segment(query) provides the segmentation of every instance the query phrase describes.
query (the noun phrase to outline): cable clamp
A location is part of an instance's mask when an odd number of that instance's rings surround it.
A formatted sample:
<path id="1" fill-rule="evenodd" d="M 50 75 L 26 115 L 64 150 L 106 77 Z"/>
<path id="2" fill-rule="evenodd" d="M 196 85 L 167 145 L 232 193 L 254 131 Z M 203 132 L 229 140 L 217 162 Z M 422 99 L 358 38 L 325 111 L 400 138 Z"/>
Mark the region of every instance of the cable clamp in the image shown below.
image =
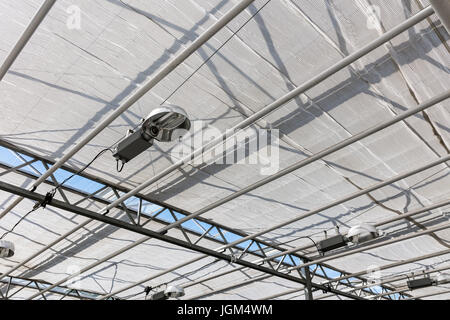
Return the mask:
<path id="1" fill-rule="evenodd" d="M 50 204 L 54 196 L 54 193 L 50 192 L 48 192 L 45 196 L 44 200 L 42 202 L 38 202 L 34 205 L 33 210 L 37 210 L 40 207 L 44 208 L 49 204 Z"/>

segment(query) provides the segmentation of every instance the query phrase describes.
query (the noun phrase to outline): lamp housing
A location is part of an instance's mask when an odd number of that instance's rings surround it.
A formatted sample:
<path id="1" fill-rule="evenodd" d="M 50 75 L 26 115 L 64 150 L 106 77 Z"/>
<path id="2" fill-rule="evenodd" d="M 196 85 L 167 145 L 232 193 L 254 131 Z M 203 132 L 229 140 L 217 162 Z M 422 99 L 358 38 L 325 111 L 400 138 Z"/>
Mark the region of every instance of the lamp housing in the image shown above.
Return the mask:
<path id="1" fill-rule="evenodd" d="M 9 241 L 5 240 L 0 240 L 0 258 L 8 258 L 14 255 L 15 249 L 15 247 L 13 243 Z"/>
<path id="2" fill-rule="evenodd" d="M 429 287 L 435 284 L 435 280 L 432 279 L 428 277 L 423 278 L 415 279 L 407 281 L 407 285 L 410 290 L 413 290 L 422 288 Z"/>
<path id="3" fill-rule="evenodd" d="M 185 295 L 185 292 L 183 288 L 178 286 L 171 286 L 167 287 L 165 291 L 164 290 L 165 295 L 169 298 L 177 298 L 181 297 Z"/>
<path id="4" fill-rule="evenodd" d="M 375 226 L 368 224 L 359 224 L 361 225 L 357 225 L 350 228 L 346 235 L 348 242 L 350 242 L 354 244 L 357 244 L 368 241 L 372 239 L 377 238 L 380 234 L 380 233 L 376 228 Z"/>
<path id="5" fill-rule="evenodd" d="M 154 141 L 167 142 L 173 141 L 184 135 L 190 128 L 191 124 L 185 111 L 180 107 L 173 105 L 164 105 L 164 106 L 154 109 L 144 120 L 140 128 L 135 131 L 130 131 L 126 138 L 119 142 L 114 152 L 113 156 L 119 161 L 126 163 L 134 158 L 152 146 Z"/>
<path id="6" fill-rule="evenodd" d="M 318 242 L 318 249 L 322 254 L 328 251 L 330 251 L 341 247 L 346 246 L 347 242 L 345 237 L 343 235 L 339 234 L 325 239 Z"/>

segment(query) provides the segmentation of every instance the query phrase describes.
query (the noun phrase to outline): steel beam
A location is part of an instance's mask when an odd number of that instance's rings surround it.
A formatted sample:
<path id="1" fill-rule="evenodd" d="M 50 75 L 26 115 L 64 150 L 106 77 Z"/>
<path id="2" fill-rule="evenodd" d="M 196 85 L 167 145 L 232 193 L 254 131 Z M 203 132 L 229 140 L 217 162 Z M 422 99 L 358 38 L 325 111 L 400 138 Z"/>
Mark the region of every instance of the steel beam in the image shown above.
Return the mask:
<path id="1" fill-rule="evenodd" d="M 329 204 L 316 209 L 312 210 L 301 215 L 288 221 L 286 224 L 289 224 L 299 220 L 305 217 L 325 210 L 345 202 L 369 193 L 376 190 L 413 175 L 443 163 L 450 160 L 450 154 L 425 165 L 417 168 L 413 170 L 397 175 L 389 179 L 382 181 L 355 193 L 337 200 Z M 238 241 L 233 242 L 234 245 L 238 244 L 246 240 L 253 239 L 260 234 L 266 233 L 268 230 L 264 230 L 260 233 L 247 236 Z M 410 216 L 408 213 L 404 215 L 400 216 L 393 219 L 386 220 L 385 223 L 391 222 L 395 220 L 403 219 Z M 146 278 L 136 284 L 140 284 L 148 281 L 150 279 Z M 222 249 L 228 248 L 227 247 L 232 244 L 228 244 L 227 246 L 219 248 Z M 131 284 L 126 289 L 133 287 Z M 185 263 L 189 265 L 189 261 Z M 115 294 L 120 293 L 118 292 L 116 291 Z M 299 249 L 298 250 L 305 248 L 303 247 Z M 285 226 L 285 223 L 281 224 Z"/>
<path id="2" fill-rule="evenodd" d="M 365 54 L 364 51 L 370 52 L 372 50 L 377 46 L 381 45 L 384 41 L 388 41 L 389 37 L 393 37 L 397 34 L 401 32 L 400 29 L 405 27 L 407 30 L 409 24 L 413 25 L 417 22 L 432 14 L 432 9 L 429 8 L 425 9 L 419 14 L 408 20 L 408 21 L 401 25 L 388 32 L 379 39 L 365 47 L 361 50 L 354 54 L 348 57 L 339 63 L 332 67 L 344 68 L 346 64 L 350 64 L 351 59 L 359 59 L 358 55 L 362 56 Z M 320 75 L 324 77 L 322 80 L 326 78 L 325 72 Z M 181 224 L 182 222 L 178 221 L 177 223 Z M 321 80 L 317 80 L 320 82 Z M 136 190 L 132 191 L 135 192 Z"/>
<path id="3" fill-rule="evenodd" d="M 40 161 L 45 166 L 52 165 L 52 162 L 8 143 L 4 141 L 0 140 L 0 145 L 14 152 L 18 155 L 23 154 L 34 159 L 32 161 Z M 85 194 L 78 190 L 72 189 L 67 186 L 63 186 L 62 189 L 67 192 L 71 192 L 84 197 L 74 205 L 76 205 L 87 198 L 91 198 L 95 201 L 100 201 L 100 203 L 107 203 L 107 201 L 101 198 L 92 197 L 99 191 L 89 194 Z M 218 230 L 223 230 L 223 232 L 230 232 L 240 236 L 245 236 L 247 235 L 239 231 L 230 229 L 227 227 L 216 224 L 206 220 L 202 221 L 202 217 L 198 219 L 208 225 L 211 224 L 210 231 L 212 227 Z M 17 265 L 11 270 L 8 271 L 4 276 L 8 275 L 47 249 L 49 246 L 46 247 Z M 283 250 L 272 243 L 270 243 L 257 239 L 251 242 L 261 244 L 274 250 Z M 105 186 L 98 190 L 104 190 L 107 188 L 114 190 L 121 187 L 109 185 L 106 181 L 96 178 L 95 181 Z M 17 169 L 15 173 L 23 175 L 28 178 L 36 179 L 36 177 L 25 171 Z M 160 223 L 166 223 L 156 219 L 157 214 L 152 216 L 145 222 L 141 224 L 142 228 L 147 222 L 154 220 Z M 344 273 L 344 272 L 323 264 L 323 268 L 331 269 L 335 272 Z M 264 256 L 263 253 L 253 251 L 250 253 L 257 256 Z M 4 164 L 0 164 L 1 167 L 8 171 L 12 168 Z M 241 258 L 244 254 L 248 254 L 249 245 L 240 255 Z M 195 242 L 195 244 L 205 237 L 204 232 Z M 77 172 L 70 168 L 63 167 L 62 169 L 67 170 L 72 173 Z M 80 175 L 84 177 L 84 178 L 93 179 L 93 178 L 84 173 Z M 302 261 L 304 261 L 304 257 L 295 255 L 294 256 Z M 56 182 L 46 181 L 44 182 L 50 185 L 54 185 Z M 207 239 L 221 243 L 223 243 L 217 239 L 209 238 Z M 198 260 L 197 258 L 192 261 L 188 261 L 185 265 Z M 143 283 L 154 278 L 150 277 L 150 279 L 144 279 Z M 103 298 L 108 298 L 114 295 L 110 294 Z M 21 155 L 20 157 L 21 161 L 26 161 Z M 129 210 L 137 216 L 138 212 L 133 212 L 133 210 Z M 184 234 L 188 232 L 192 233 L 193 232 L 187 229 Z M 140 203 L 143 198 L 139 195 Z M 124 291 L 127 288 L 122 288 L 120 292 Z M 178 211 L 179 209 L 172 208 L 172 210 Z M 145 198 L 148 202 L 152 199 Z M 64 234 L 64 238 L 68 236 L 68 234 Z M 237 270 L 244 268 L 244 267 L 234 269 Z M 206 255 L 200 258 L 208 257 Z M 123 253 L 123 250 L 118 251 Z M 235 249 L 241 249 L 236 247 L 235 247 Z M 160 210 L 166 210 L 165 208 Z M 134 283 L 131 287 L 135 285 Z M 182 267 L 183 265 L 178 266 Z"/>
<path id="4" fill-rule="evenodd" d="M 69 204 L 65 202 L 54 199 L 47 205 L 77 214 L 85 217 L 121 228 L 139 234 L 145 235 L 145 240 L 152 238 L 195 251 L 227 261 L 231 258 L 227 255 L 213 250 L 188 243 L 178 239 L 132 224 L 81 208 Z M 295 282 L 303 284 L 306 284 L 305 280 L 288 274 L 283 273 L 240 259 L 236 259 L 234 263 L 259 271 Z M 42 202 L 45 198 L 45 196 L 4 182 L 0 182 L 0 190 L 15 194 L 34 201 Z M 316 288 L 321 290 L 333 292 L 343 296 L 355 299 L 361 299 L 354 295 L 343 292 L 314 283 L 310 284 Z M 61 280 L 41 291 L 28 298 L 33 299 L 58 286 L 66 282 L 76 275 L 72 275 Z M 111 258 L 112 254 L 98 261 L 97 265 Z M 83 268 L 80 273 L 84 272 Z M 123 250 L 127 250 L 127 246 Z"/>
<path id="5" fill-rule="evenodd" d="M 338 258 L 360 252 L 378 247 L 400 241 L 423 235 L 428 234 L 432 232 L 442 230 L 446 228 L 450 227 L 450 222 L 442 225 L 426 230 L 403 236 L 397 237 L 367 246 L 363 246 L 359 248 L 328 256 L 323 258 L 317 259 L 301 265 L 289 268 L 289 270 L 294 270 L 302 268 L 307 268 L 312 265 L 326 261 Z M 449 250 L 445 250 L 438 253 L 411 259 L 407 262 L 399 262 L 389 265 L 381 267 L 384 269 L 389 268 L 414 261 L 422 260 L 434 256 L 445 254 L 450 252 L 450 248 Z M 427 211 L 431 208 L 435 209 L 438 206 L 443 204 L 441 203 L 449 204 L 450 200 L 434 205 L 417 210 L 416 210 L 408 214 L 410 216 L 421 213 Z M 360 273 L 352 275 L 349 275 L 342 277 L 323 283 L 323 284 L 327 285 L 333 282 L 339 281 L 345 279 L 361 275 Z M 386 295 L 395 293 L 397 292 L 389 292 L 391 293 L 386 293 Z M 273 256 L 264 259 L 269 259 L 275 257 Z M 225 289 L 220 289 L 221 292 Z M 274 256 L 281 256 L 279 254 Z"/>
<path id="6" fill-rule="evenodd" d="M 437 292 L 424 294 L 415 296 L 410 298 L 405 299 L 405 300 L 420 299 L 422 298 L 434 296 L 444 294 L 450 293 L 450 290 L 445 290 L 443 291 Z"/>
<path id="7" fill-rule="evenodd" d="M 450 269 L 450 265 L 445 265 L 445 266 L 433 269 L 418 271 L 411 272 L 394 276 L 383 278 L 378 281 L 374 282 L 367 281 L 366 280 L 367 284 L 356 286 L 348 292 L 365 289 L 370 287 L 383 285 L 388 284 L 402 280 L 406 278 L 423 275 L 426 275 L 442 271 Z M 300 291 L 300 289 L 293 289 L 271 296 L 263 298 L 263 300 L 266 300 L 275 298 Z M 319 300 L 334 295 L 332 294 L 327 294 L 318 297 L 315 299 Z M 379 269 L 382 270 L 389 269 L 385 266 Z M 400 265 L 408 264 L 412 262 L 403 263 Z M 392 293 L 386 292 L 385 294 L 388 295 Z M 420 260 L 424 260 L 426 258 L 420 258 Z M 445 254 L 450 252 L 447 250 Z M 414 260 L 419 261 L 417 258 Z M 359 275 L 361 273 L 355 273 Z"/>

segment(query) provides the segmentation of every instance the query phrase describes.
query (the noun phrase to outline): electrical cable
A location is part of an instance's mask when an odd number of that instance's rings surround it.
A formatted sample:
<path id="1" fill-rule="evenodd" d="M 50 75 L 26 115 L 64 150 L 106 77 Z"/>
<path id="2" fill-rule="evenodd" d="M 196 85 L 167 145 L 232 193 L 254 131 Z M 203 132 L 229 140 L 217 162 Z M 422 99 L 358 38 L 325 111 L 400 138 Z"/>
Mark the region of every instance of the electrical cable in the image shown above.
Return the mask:
<path id="1" fill-rule="evenodd" d="M 125 164 L 123 161 L 122 164 L 119 170 L 119 159 L 117 159 L 116 166 L 117 173 L 118 171 L 119 173 L 122 172 L 123 169 Z"/>
<path id="2" fill-rule="evenodd" d="M 48 204 L 49 204 L 53 198 L 56 193 L 56 191 L 60 188 L 68 181 L 74 177 L 74 176 L 79 175 L 83 172 L 90 166 L 91 166 L 94 161 L 107 151 L 114 153 L 112 149 L 110 147 L 102 150 L 87 164 L 79 170 L 68 177 L 58 184 L 50 191 L 46 194 L 46 197 L 42 203 L 36 203 L 35 207 L 36 209 L 42 206 L 44 209 L 47 203 Z M 121 170 L 122 170 L 124 165 L 123 163 Z M 118 168 L 118 163 L 117 165 L 117 170 Z"/>
<path id="3" fill-rule="evenodd" d="M 307 236 L 302 236 L 297 239 L 302 239 L 302 238 L 311 240 L 316 248 L 317 251 L 320 252 L 319 248 L 317 244 L 311 237 Z"/>
<path id="4" fill-rule="evenodd" d="M 10 233 L 30 214 L 35 211 L 40 207 L 45 208 L 47 204 L 51 203 L 52 200 L 57 190 L 63 186 L 64 184 L 75 176 L 80 174 L 86 170 L 91 164 L 103 154 L 107 151 L 113 152 L 110 147 L 100 151 L 91 161 L 82 168 L 65 179 L 60 183 L 56 185 L 53 189 L 48 192 L 42 202 L 36 202 L 32 209 L 19 219 L 19 221 L 9 230 L 4 233 L 0 238 L 3 239 L 6 235 Z M 31 191 L 33 192 L 37 189 L 34 186 Z M 119 172 L 123 169 L 124 163 L 122 166 Z"/>
<path id="5" fill-rule="evenodd" d="M 111 148 L 108 148 L 101 150 L 92 160 L 81 169 L 64 180 L 63 182 L 56 185 L 52 191 L 56 192 L 56 190 L 63 186 L 66 182 L 75 176 L 80 174 L 86 170 L 90 165 L 104 153 L 107 151 L 113 152 Z"/>
<path id="6" fill-rule="evenodd" d="M 23 216 L 19 219 L 19 221 L 9 230 L 4 233 L 0 238 L 0 240 L 1 240 L 8 234 L 14 231 L 14 230 L 20 223 L 22 221 L 30 214 L 38 209 L 39 208 L 35 206 L 33 209 L 28 212 Z"/>
<path id="7" fill-rule="evenodd" d="M 244 27 L 262 10 L 271 0 L 269 0 L 261 6 L 257 11 L 253 13 L 251 17 L 244 23 L 235 31 L 233 32 L 231 36 L 212 53 L 208 58 L 204 60 L 200 66 L 195 69 L 180 85 L 176 87 L 173 91 L 161 104 L 162 105 L 163 104 L 175 94 L 181 87 L 205 65 L 213 56 L 231 40 L 240 30 Z"/>

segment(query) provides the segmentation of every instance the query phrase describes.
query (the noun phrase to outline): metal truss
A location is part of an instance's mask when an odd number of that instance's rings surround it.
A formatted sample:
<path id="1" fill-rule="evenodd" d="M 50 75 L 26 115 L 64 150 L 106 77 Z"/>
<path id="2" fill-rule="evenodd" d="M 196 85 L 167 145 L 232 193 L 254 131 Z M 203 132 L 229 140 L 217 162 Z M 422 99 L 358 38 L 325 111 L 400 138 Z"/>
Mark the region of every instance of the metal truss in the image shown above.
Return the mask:
<path id="1" fill-rule="evenodd" d="M 178 245 L 222 259 L 231 261 L 253 269 L 301 283 L 309 287 L 311 293 L 312 288 L 354 298 L 374 294 L 368 289 L 361 290 L 360 296 L 335 289 L 341 285 L 352 288 L 352 281 L 340 282 L 335 286 L 327 286 L 316 284 L 311 281 L 316 277 L 328 277 L 325 271 L 334 272 L 343 275 L 343 272 L 322 264 L 316 264 L 306 257 L 300 256 L 294 253 L 283 253 L 284 249 L 272 244 L 252 238 L 245 242 L 235 245 L 229 239 L 230 234 L 236 237 L 244 238 L 248 236 L 241 232 L 203 220 L 199 217 L 191 218 L 189 214 L 163 205 L 161 209 L 151 214 L 142 211 L 142 205 L 144 201 L 153 202 L 140 196 L 135 188 L 133 197 L 140 202 L 137 210 L 129 206 L 120 196 L 119 187 L 105 184 L 105 188 L 90 194 L 86 194 L 82 191 L 67 187 L 59 189 L 60 195 L 64 201 L 54 199 L 52 205 L 64 210 L 71 211 L 96 220 L 111 224 L 115 226 Z M 278 107 L 284 102 L 310 87 L 320 82 L 331 74 L 351 63 L 353 59 L 356 59 L 403 31 L 406 27 L 411 26 L 427 17 L 433 13 L 433 9 L 429 7 L 400 26 L 392 30 L 362 51 L 354 53 L 326 72 L 322 73 L 312 81 L 296 89 L 263 110 L 238 125 L 243 126 L 254 121 Z M 84 145 L 94 137 L 123 111 L 159 81 L 157 77 L 150 81 L 133 97 L 129 99 L 80 143 L 54 165 L 45 160 L 38 160 L 48 169 L 46 173 L 42 174 L 34 168 L 36 176 L 21 169 L 27 167 L 32 167 L 33 164 L 22 164 L 21 168 L 5 166 L 7 171 L 28 175 L 38 179 L 37 181 L 55 185 L 56 179 L 53 173 Z M 125 212 L 128 221 L 110 218 L 78 207 L 80 203 L 87 200 L 94 201 L 99 201 L 111 207 L 117 207 Z M 158 222 L 181 231 L 182 239 L 167 236 L 161 232 L 156 232 L 143 227 L 151 222 Z M 1 183 L 2 189 L 36 201 L 41 201 L 43 196 L 9 184 Z M 205 243 L 207 240 L 227 245 L 227 254 L 206 248 L 199 245 Z M 118 198 L 112 202 L 97 195 L 109 188 Z M 71 205 L 65 192 L 73 192 L 83 196 L 81 200 Z M 172 63 L 173 66 L 180 63 L 194 48 L 182 52 L 179 58 Z M 263 258 L 262 265 L 244 260 L 251 257 Z M 199 226 L 200 232 L 195 228 L 181 225 L 187 220 Z M 280 254 L 273 258 L 267 256 L 268 251 Z M 170 71 L 170 65 L 161 74 L 161 78 Z M 171 216 L 170 220 L 160 218 L 167 213 Z M 236 8 L 236 13 L 244 9 L 246 4 L 241 4 L 242 8 Z M 51 292 L 55 284 L 43 290 Z M 395 292 L 391 288 L 383 287 L 388 292 Z M 204 34 L 202 38 L 208 38 L 210 34 Z M 209 33 L 213 34 L 216 31 L 212 28 Z M 94 176 L 92 180 L 99 181 Z M 130 192 L 125 189 L 121 192 Z M 305 275 L 300 271 L 304 269 Z M 219 23 L 216 28 L 221 28 Z M 197 41 L 199 46 L 202 41 Z"/>
<path id="2" fill-rule="evenodd" d="M 34 290 L 40 291 L 52 285 L 51 283 L 46 282 L 42 280 L 25 278 L 21 277 L 12 276 L 8 276 L 0 280 L 0 284 L 1 283 L 5 284 L 5 287 L 0 290 L 0 299 L 4 300 L 8 300 L 12 299 L 20 292 L 25 289 Z M 61 296 L 59 300 L 65 299 L 69 297 L 74 298 L 81 300 L 94 300 L 102 294 L 100 293 L 62 286 L 58 286 L 50 290 L 49 292 L 56 295 Z M 43 293 L 42 295 L 41 295 L 43 299 L 48 300 Z M 18 290 L 14 290 L 17 286 Z"/>
<path id="3" fill-rule="evenodd" d="M 310 281 L 306 281 L 305 270 L 308 270 L 310 280 L 319 279 L 331 280 L 337 275 L 342 277 L 349 274 L 326 264 L 320 264 L 298 270 L 292 275 L 289 269 L 311 260 L 295 253 L 285 255 L 281 258 L 267 259 L 267 253 L 272 252 L 282 252 L 286 250 L 263 240 L 255 239 L 227 248 L 226 254 L 217 252 L 198 245 L 208 241 L 224 245 L 230 244 L 230 240 L 246 237 L 245 233 L 210 221 L 200 217 L 191 220 L 193 220 L 193 224 L 187 227 L 180 225 L 176 227 L 181 233 L 183 239 L 177 239 L 157 233 L 157 238 L 223 259 L 238 264 L 245 262 L 245 266 L 278 276 L 302 283 L 308 287 Z M 125 188 L 112 184 L 100 179 L 83 173 L 81 177 L 103 185 L 97 191 L 89 193 L 65 185 L 59 189 L 60 195 L 63 200 L 59 207 L 76 213 L 80 210 L 88 211 L 82 215 L 95 218 L 108 219 L 104 222 L 123 228 L 133 227 L 132 231 L 147 235 L 149 231 L 153 238 L 155 232 L 145 228 L 152 222 L 166 225 L 190 214 L 183 210 L 160 203 L 142 195 L 137 195 L 135 200 L 140 204 L 136 208 L 123 204 L 120 208 L 126 213 L 128 222 L 99 215 L 79 207 L 81 203 L 88 200 L 108 204 L 114 200 L 104 198 L 100 195 L 110 192 L 119 198 L 120 192 L 128 192 Z M 32 179 L 38 179 L 40 171 L 35 168 L 39 162 L 46 168 L 53 165 L 53 162 L 24 150 L 0 139 L 0 145 L 14 154 L 22 163 L 14 167 L 4 163 L 0 163 L 0 167 L 5 170 L 0 175 L 13 172 Z M 325 286 L 314 284 L 314 290 L 328 291 L 354 298 L 370 296 L 378 293 L 369 288 L 355 294 L 349 294 L 339 290 L 340 288 L 348 290 L 354 288 L 351 280 L 331 286 Z M 3 189 L 39 201 L 40 196 L 25 190 L 2 183 Z M 149 214 L 142 211 L 143 205 L 150 203 L 154 203 L 161 207 Z M 83 197 L 73 204 L 69 202 L 69 193 Z M 53 174 L 45 183 L 51 186 L 56 186 L 57 180 Z M 266 261 L 254 263 L 248 261 L 251 257 Z M 62 170 L 75 173 L 74 169 L 62 166 Z M 365 279 L 356 277 L 354 281 L 365 281 Z M 387 285 L 384 290 L 393 291 Z M 194 224 L 198 228 L 192 228 Z"/>
<path id="4" fill-rule="evenodd" d="M 322 284 L 331 289 L 340 290 L 348 293 L 352 292 L 359 296 L 371 299 L 376 298 L 388 300 L 400 300 L 405 299 L 410 296 L 404 294 L 404 292 L 398 292 L 397 290 L 393 290 L 383 285 L 378 285 L 374 284 L 361 287 L 356 287 L 361 281 L 355 278 L 346 276 L 342 273 L 337 276 L 337 278 L 345 278 L 333 284 L 334 277 L 329 276 L 330 270 L 327 270 L 320 265 L 315 265 L 312 271 L 310 267 L 303 270 L 307 270 L 315 276 L 310 279 L 317 278 L 320 273 L 320 279 L 327 279 L 325 283 L 321 281 Z M 200 299 L 215 294 L 233 289 L 237 287 L 241 287 L 270 277 L 270 275 L 267 276 L 257 277 L 238 283 L 229 285 L 191 298 L 192 299 Z M 306 300 L 312 300 L 313 292 L 318 291 L 311 288 L 305 288 L 303 289 L 293 289 L 283 293 L 264 298 L 262 299 L 265 300 L 272 299 L 284 295 L 297 292 L 305 289 L 305 296 Z M 380 291 L 385 294 L 380 298 Z M 365 284 L 368 280 L 362 280 Z M 327 296 L 336 295 L 332 293 Z"/>
<path id="5" fill-rule="evenodd" d="M 186 244 L 200 252 L 210 250 L 207 254 L 215 256 L 224 254 L 197 245 L 201 241 L 205 243 L 206 239 L 224 244 L 229 252 L 224 257 L 242 265 L 246 265 L 244 258 L 255 256 L 261 258 L 267 273 L 273 273 L 290 274 L 294 269 L 299 274 L 302 284 L 312 284 L 305 280 L 303 275 L 299 269 L 310 270 L 308 258 L 292 253 L 279 255 L 275 258 L 267 257 L 266 251 L 278 253 L 284 251 L 272 244 L 266 245 L 263 241 L 252 238 L 244 242 L 245 235 L 241 235 L 236 232 L 231 234 L 242 239 L 242 244 L 230 242 L 222 231 L 226 229 L 225 227 L 217 229 L 213 227 L 209 230 L 204 228 L 194 244 L 188 234 L 193 229 L 180 225 L 186 221 L 199 223 L 199 218 L 188 214 L 177 216 L 179 213 L 167 208 L 154 215 L 158 215 L 168 211 L 173 218 L 167 227 L 157 232 L 146 229 L 139 223 L 142 213 L 140 204 L 135 216 L 124 200 L 136 196 L 140 188 L 136 188 L 120 198 L 119 193 L 115 192 L 117 199 L 106 206 L 110 208 L 117 207 L 124 210 L 130 222 L 109 220 L 109 223 L 120 227 L 156 238 L 160 236 L 164 237 L 163 233 L 167 230 L 173 228 L 179 229 L 183 236 L 182 243 L 175 243 L 182 246 Z M 427 17 L 433 13 L 433 9 L 429 7 L 392 30 L 391 30 L 375 41 L 329 68 L 314 79 L 292 91 L 288 94 L 238 125 L 237 127 L 242 127 L 255 121 L 306 89 L 320 82 L 332 74 L 348 65 L 355 60 L 384 43 L 406 29 Z M 104 123 L 101 124 L 80 143 L 48 170 L 44 173 L 39 175 L 35 185 L 49 178 L 55 181 L 53 173 L 88 141 L 92 138 L 104 127 Z M 60 202 L 61 208 L 65 207 L 96 220 L 105 221 L 111 218 L 96 214 L 65 202 Z M 40 199 L 39 195 L 7 184 L 2 184 L 4 188 L 32 199 Z M 121 111 L 127 108 L 128 101 L 113 113 L 105 122 L 115 118 Z M 314 284 L 313 287 L 332 292 L 336 289 Z M 64 193 L 68 188 L 59 191 L 63 200 L 68 201 Z M 20 199 L 4 211 L 3 215 L 20 201 Z M 146 219 L 146 223 L 154 219 L 153 215 Z M 84 200 L 97 198 L 94 194 Z M 308 268 L 301 268 L 302 264 L 308 264 Z M 258 265 L 252 264 L 251 268 L 256 269 Z M 170 170 L 175 170 L 177 165 L 173 165 Z M 247 246 L 243 252 L 241 245 Z M 341 292 L 345 296 L 350 296 L 346 293 Z M 171 242 L 169 238 L 163 241 Z M 215 235 L 210 234 L 214 229 Z M 151 87 L 151 83 L 145 87 Z M 141 190 L 145 184 L 140 186 Z M 311 279 L 316 275 L 312 274 Z M 314 267 L 314 263 L 309 263 Z M 324 268 L 323 264 L 319 265 Z"/>

